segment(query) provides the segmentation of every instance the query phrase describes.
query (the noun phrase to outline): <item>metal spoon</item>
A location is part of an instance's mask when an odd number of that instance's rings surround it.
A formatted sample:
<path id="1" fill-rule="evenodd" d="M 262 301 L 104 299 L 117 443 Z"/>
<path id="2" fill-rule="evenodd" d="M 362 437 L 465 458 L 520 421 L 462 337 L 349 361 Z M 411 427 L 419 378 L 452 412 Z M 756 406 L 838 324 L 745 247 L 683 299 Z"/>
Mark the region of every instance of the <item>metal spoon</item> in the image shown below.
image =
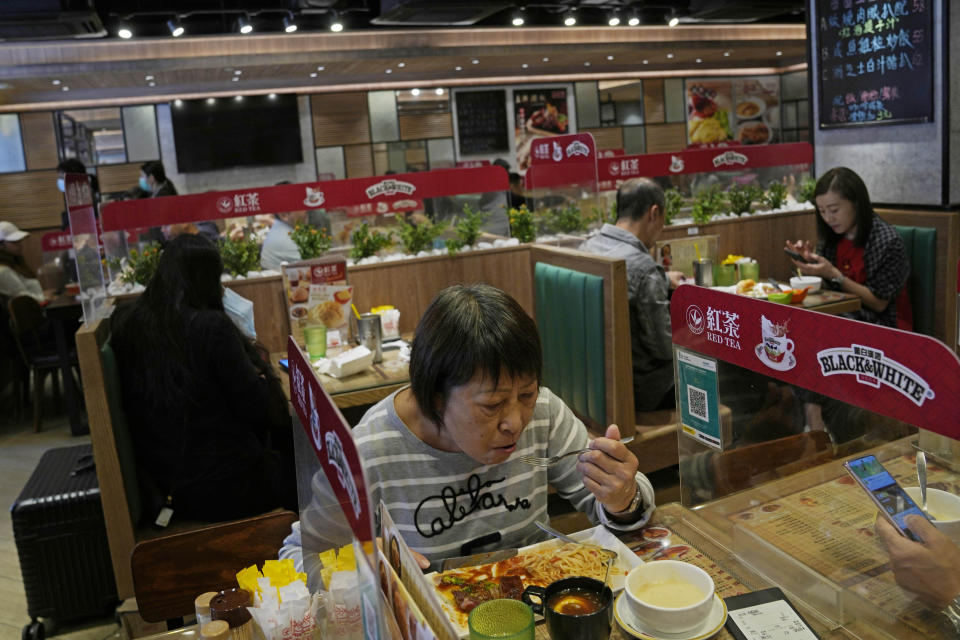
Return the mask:
<path id="1" fill-rule="evenodd" d="M 917 472 L 922 503 L 921 508 L 924 513 L 927 513 L 927 482 L 926 465 L 925 452 L 918 450 L 916 456 Z"/>

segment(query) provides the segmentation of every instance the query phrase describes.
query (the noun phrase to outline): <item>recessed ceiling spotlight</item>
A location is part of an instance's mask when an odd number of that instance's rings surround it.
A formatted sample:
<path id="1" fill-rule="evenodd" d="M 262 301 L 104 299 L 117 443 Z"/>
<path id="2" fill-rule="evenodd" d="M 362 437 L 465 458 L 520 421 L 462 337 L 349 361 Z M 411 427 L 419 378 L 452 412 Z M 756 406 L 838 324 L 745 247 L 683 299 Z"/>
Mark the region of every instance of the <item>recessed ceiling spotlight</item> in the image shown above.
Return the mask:
<path id="1" fill-rule="evenodd" d="M 216 100 L 215 98 L 211 97 L 210 97 L 206 99 L 206 104 L 211 105 L 215 104 Z"/>
<path id="2" fill-rule="evenodd" d="M 522 63 L 521 67 L 525 69 L 529 67 L 529 64 L 527 63 Z"/>
<path id="3" fill-rule="evenodd" d="M 648 59 L 644 59 L 642 62 L 642 64 L 646 65 L 649 64 L 649 60 Z"/>
<path id="4" fill-rule="evenodd" d="M 419 88 L 414 88 L 411 90 L 411 94 L 416 97 L 420 95 L 420 91 Z"/>
<path id="5" fill-rule="evenodd" d="M 238 102 L 243 101 L 244 97 L 243 95 L 236 95 L 234 98 L 234 100 Z"/>
<path id="6" fill-rule="evenodd" d="M 700 58 L 696 58 L 695 61 L 697 63 L 702 63 L 702 59 Z"/>
<path id="7" fill-rule="evenodd" d="M 607 55 L 606 58 L 608 61 L 612 61 L 616 58 L 612 55 Z"/>
<path id="8" fill-rule="evenodd" d="M 344 25 L 337 12 L 333 11 L 330 18 L 329 29 L 333 32 L 338 33 L 344 30 Z"/>
<path id="9" fill-rule="evenodd" d="M 270 93 L 269 95 L 268 93 L 268 98 L 272 100 L 277 98 L 277 94 L 275 93 Z"/>
<path id="10" fill-rule="evenodd" d="M 240 80 L 239 76 L 235 76 L 231 78 L 231 81 L 236 82 L 237 82 Z"/>
<path id="11" fill-rule="evenodd" d="M 146 75 L 144 79 L 149 82 L 150 81 L 154 80 L 156 78 L 152 75 Z"/>
<path id="12" fill-rule="evenodd" d="M 541 59 L 543 63 L 544 61 L 545 63 L 550 61 L 550 58 L 548 57 L 544 57 Z"/>
<path id="13" fill-rule="evenodd" d="M 58 86 L 61 84 L 61 80 L 57 79 L 54 79 L 51 81 L 53 86 Z"/>
<path id="14" fill-rule="evenodd" d="M 563 24 L 568 27 L 576 26 L 577 20 L 575 15 L 572 10 L 566 13 L 563 18 Z"/>
<path id="15" fill-rule="evenodd" d="M 317 67 L 317 71 L 324 71 L 326 66 L 320 65 L 318 66 Z"/>
<path id="16" fill-rule="evenodd" d="M 628 18 L 627 24 L 630 26 L 638 26 L 640 23 L 640 19 L 635 13 Z"/>
<path id="17" fill-rule="evenodd" d="M 183 105 L 183 101 L 179 98 L 174 100 L 174 106 L 179 107 L 180 107 Z"/>
<path id="18" fill-rule="evenodd" d="M 731 53 L 728 51 L 724 51 L 723 54 L 724 57 L 730 57 Z"/>
<path id="19" fill-rule="evenodd" d="M 309 74 L 311 78 L 315 78 L 318 77 L 318 73 L 316 72 L 312 72 Z"/>
<path id="20" fill-rule="evenodd" d="M 181 24 L 179 18 L 175 17 L 167 21 L 166 25 L 172 37 L 179 37 L 183 35 L 185 31 L 183 26 Z"/>
<path id="21" fill-rule="evenodd" d="M 475 65 L 480 63 L 479 59 L 473 58 L 475 59 L 471 59 L 471 63 Z"/>
<path id="22" fill-rule="evenodd" d="M 679 18 L 675 9 L 671 9 L 670 13 L 668 14 L 667 23 L 668 27 L 676 27 L 679 23 Z"/>
<path id="23" fill-rule="evenodd" d="M 392 74 L 393 70 L 388 68 L 388 69 L 385 70 L 386 75 L 387 74 Z"/>
<path id="24" fill-rule="evenodd" d="M 621 20 L 618 13 L 612 12 L 608 18 L 608 25 L 612 27 L 616 27 L 620 24 Z"/>
<path id="25" fill-rule="evenodd" d="M 70 90 L 69 86 L 63 85 L 61 88 L 62 91 L 66 92 Z"/>
<path id="26" fill-rule="evenodd" d="M 124 21 L 118 25 L 117 36 L 123 39 L 129 39 L 133 36 L 133 32 L 132 27 L 128 22 Z"/>
<path id="27" fill-rule="evenodd" d="M 668 59 L 672 59 L 674 58 L 674 54 L 672 53 L 667 53 L 666 56 Z"/>
<path id="28" fill-rule="evenodd" d="M 245 35 L 251 33 L 254 29 L 247 14 L 242 14 L 237 18 L 238 29 L 240 33 Z"/>
<path id="29" fill-rule="evenodd" d="M 282 22 L 283 24 L 283 28 L 285 33 L 293 33 L 298 30 L 298 26 L 295 20 L 294 16 L 292 12 L 288 12 L 283 18 Z"/>
<path id="30" fill-rule="evenodd" d="M 455 66 L 455 71 L 462 71 L 462 66 Z"/>
<path id="31" fill-rule="evenodd" d="M 781 51 L 776 51 L 776 55 L 778 56 L 782 56 L 783 54 L 783 52 Z"/>
<path id="32" fill-rule="evenodd" d="M 591 66 L 591 63 L 588 61 L 586 61 L 582 64 L 587 67 Z"/>
<path id="33" fill-rule="evenodd" d="M 151 81 L 147 83 L 149 87 L 155 87 L 157 82 Z"/>
<path id="34" fill-rule="evenodd" d="M 514 12 L 511 19 L 511 24 L 514 26 L 519 27 L 524 25 L 525 21 L 524 13 L 525 7 L 521 7 L 518 11 Z"/>
<path id="35" fill-rule="evenodd" d="M 442 88 L 436 88 L 435 91 L 435 95 L 440 96 L 442 96 L 444 93 L 444 89 Z"/>
<path id="36" fill-rule="evenodd" d="M 234 75 L 238 76 L 243 74 L 243 70 L 241 69 L 237 69 L 233 71 Z"/>

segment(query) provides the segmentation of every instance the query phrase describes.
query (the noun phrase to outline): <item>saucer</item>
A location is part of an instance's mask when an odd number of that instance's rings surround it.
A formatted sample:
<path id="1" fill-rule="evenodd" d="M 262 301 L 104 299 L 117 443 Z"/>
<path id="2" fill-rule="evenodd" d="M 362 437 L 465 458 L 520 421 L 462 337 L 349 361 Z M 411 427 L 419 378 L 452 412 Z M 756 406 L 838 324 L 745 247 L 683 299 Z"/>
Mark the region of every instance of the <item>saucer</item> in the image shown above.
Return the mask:
<path id="1" fill-rule="evenodd" d="M 769 359 L 766 354 L 763 343 L 759 343 L 755 348 L 755 353 L 760 360 L 769 368 L 780 371 L 786 371 L 792 369 L 796 364 L 796 358 L 792 352 L 787 352 L 781 362 L 775 362 Z"/>
<path id="2" fill-rule="evenodd" d="M 642 640 L 703 640 L 716 634 L 723 626 L 727 618 L 727 609 L 723 600 L 715 594 L 713 606 L 707 616 L 702 623 L 687 631 L 679 633 L 654 632 L 645 630 L 644 624 L 638 620 L 630 609 L 625 594 L 621 593 L 616 599 L 614 611 L 615 617 L 621 628 L 629 634 Z"/>

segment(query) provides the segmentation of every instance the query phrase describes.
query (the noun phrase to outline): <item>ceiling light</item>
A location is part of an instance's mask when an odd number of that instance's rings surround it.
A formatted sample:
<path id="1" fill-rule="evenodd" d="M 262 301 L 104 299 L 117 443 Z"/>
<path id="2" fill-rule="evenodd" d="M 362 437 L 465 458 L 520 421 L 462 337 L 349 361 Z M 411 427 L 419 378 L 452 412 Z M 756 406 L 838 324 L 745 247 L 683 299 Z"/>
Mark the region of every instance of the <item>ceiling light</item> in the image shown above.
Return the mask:
<path id="1" fill-rule="evenodd" d="M 524 25 L 525 21 L 523 14 L 521 12 L 517 12 L 513 14 L 511 20 L 511 24 L 514 26 L 519 27 Z"/>
<path id="2" fill-rule="evenodd" d="M 325 70 L 325 66 L 321 65 L 317 67 L 317 71 L 323 71 Z"/>
<path id="3" fill-rule="evenodd" d="M 609 61 L 611 61 L 615 59 L 613 55 L 607 55 L 606 58 Z"/>
<path id="4" fill-rule="evenodd" d="M 57 86 L 58 86 L 61 84 L 61 80 L 57 79 L 53 79 L 52 81 L 52 85 Z"/>
<path id="5" fill-rule="evenodd" d="M 146 75 L 144 79 L 149 82 L 150 81 L 154 80 L 156 78 L 152 75 Z"/>
<path id="6" fill-rule="evenodd" d="M 123 39 L 128 39 L 132 37 L 133 33 L 132 26 L 128 22 L 124 21 L 118 25 L 117 35 Z"/>
<path id="7" fill-rule="evenodd" d="M 62 91 L 66 92 L 70 90 L 69 86 L 64 85 L 64 86 L 61 87 Z"/>
<path id="8" fill-rule="evenodd" d="M 436 88 L 435 91 L 435 95 L 440 96 L 442 96 L 444 93 L 444 89 L 442 88 Z"/>
<path id="9" fill-rule="evenodd" d="M 475 58 L 471 60 L 471 63 L 477 65 L 475 64 L 479 64 L 480 60 Z"/>
<path id="10" fill-rule="evenodd" d="M 185 31 L 178 18 L 172 18 L 174 19 L 167 20 L 166 25 L 172 37 L 180 37 Z"/>
<path id="11" fill-rule="evenodd" d="M 420 91 L 419 88 L 415 88 L 411 90 L 411 94 L 416 97 L 420 95 Z"/>
<path id="12" fill-rule="evenodd" d="M 700 58 L 696 58 L 695 61 L 697 63 L 702 63 L 702 59 Z"/>
<path id="13" fill-rule="evenodd" d="M 333 32 L 340 32 L 344 30 L 344 25 L 342 21 L 341 21 L 337 12 L 333 11 L 330 18 L 329 29 Z"/>
<path id="14" fill-rule="evenodd" d="M 782 56 L 783 54 L 783 52 L 781 51 L 777 51 L 776 54 L 778 56 Z"/>
<path id="15" fill-rule="evenodd" d="M 242 75 L 243 72 L 242 69 L 237 69 L 232 73 L 237 76 Z"/>
<path id="16" fill-rule="evenodd" d="M 572 11 L 569 11 L 564 15 L 563 22 L 564 25 L 570 27 L 576 25 L 577 21 L 576 17 Z"/>
<path id="17" fill-rule="evenodd" d="M 455 71 L 462 71 L 462 66 L 457 66 L 453 69 L 455 69 Z"/>
<path id="18" fill-rule="evenodd" d="M 157 82 L 151 81 L 147 83 L 149 87 L 155 87 Z"/>
<path id="19" fill-rule="evenodd" d="M 237 82 L 241 79 L 237 76 L 235 76 L 231 78 L 231 81 L 236 82 Z"/>
<path id="20" fill-rule="evenodd" d="M 405 62 L 401 62 L 403 61 L 399 62 L 398 61 L 397 66 L 399 68 L 404 68 L 405 66 Z"/>
<path id="21" fill-rule="evenodd" d="M 216 99 L 211 97 L 206 99 L 206 103 L 209 105 L 211 105 L 215 104 L 216 100 Z"/>
<path id="22" fill-rule="evenodd" d="M 388 69 L 385 70 L 386 75 L 387 74 L 391 74 L 393 71 L 393 70 L 388 68 Z"/>
<path id="23" fill-rule="evenodd" d="M 666 56 L 668 59 L 672 59 L 674 58 L 674 54 L 672 53 L 667 53 Z"/>
<path id="24" fill-rule="evenodd" d="M 582 64 L 587 67 L 591 66 L 591 63 L 588 61 L 586 61 Z"/>
<path id="25" fill-rule="evenodd" d="M 174 102 L 174 106 L 179 107 L 180 107 L 183 105 L 183 101 L 180 99 L 175 99 Z"/>
<path id="26" fill-rule="evenodd" d="M 618 13 L 615 12 L 610 14 L 608 18 L 608 26 L 615 27 L 619 25 L 621 21 Z"/>
<path id="27" fill-rule="evenodd" d="M 254 30 L 253 26 L 250 21 L 249 16 L 245 14 L 239 16 L 237 20 L 238 28 L 239 32 L 245 35 L 250 33 Z"/>
<path id="28" fill-rule="evenodd" d="M 548 57 L 543 57 L 542 60 L 542 62 L 549 62 L 550 60 L 550 58 Z"/>
<path id="29" fill-rule="evenodd" d="M 630 16 L 627 22 L 628 26 L 637 26 L 640 24 L 640 20 L 638 16 L 634 14 Z"/>
<path id="30" fill-rule="evenodd" d="M 277 98 L 277 94 L 275 93 L 270 93 L 269 95 L 268 93 L 268 98 L 272 100 Z"/>
<path id="31" fill-rule="evenodd" d="M 669 27 L 676 27 L 679 23 L 679 18 L 675 9 L 671 9 L 670 13 L 668 14 L 667 23 Z"/>
<path id="32" fill-rule="evenodd" d="M 310 75 L 311 78 L 315 78 L 318 77 L 318 73 L 316 72 L 311 72 Z"/>
<path id="33" fill-rule="evenodd" d="M 525 69 L 529 67 L 528 63 L 522 63 L 521 67 Z"/>
<path id="34" fill-rule="evenodd" d="M 648 59 L 644 59 L 642 62 L 642 64 L 646 65 L 649 64 L 649 60 Z"/>
<path id="35" fill-rule="evenodd" d="M 725 51 L 723 54 L 724 57 L 728 57 L 732 54 L 728 51 Z"/>
<path id="36" fill-rule="evenodd" d="M 236 95 L 234 99 L 234 100 L 238 102 L 243 101 L 244 97 L 245 96 L 240 95 Z"/>
<path id="37" fill-rule="evenodd" d="M 297 31 L 298 27 L 296 23 L 292 12 L 288 12 L 283 18 L 282 20 L 284 32 L 289 33 L 293 33 Z"/>

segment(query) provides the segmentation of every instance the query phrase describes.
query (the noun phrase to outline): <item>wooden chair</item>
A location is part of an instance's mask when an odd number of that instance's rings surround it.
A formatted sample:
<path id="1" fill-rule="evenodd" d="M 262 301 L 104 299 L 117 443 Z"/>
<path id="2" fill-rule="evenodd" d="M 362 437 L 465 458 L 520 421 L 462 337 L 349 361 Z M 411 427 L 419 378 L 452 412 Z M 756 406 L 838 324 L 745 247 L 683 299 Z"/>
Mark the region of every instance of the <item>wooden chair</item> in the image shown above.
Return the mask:
<path id="1" fill-rule="evenodd" d="M 635 434 L 631 349 L 625 263 L 621 260 L 574 250 L 534 245 L 530 247 L 530 266 L 533 277 L 535 317 L 540 333 L 544 356 L 544 383 L 560 396 L 595 432 L 601 432 L 610 424 L 617 424 L 623 437 Z"/>
<path id="2" fill-rule="evenodd" d="M 133 581 L 133 588 L 141 617 L 148 622 L 172 621 L 194 613 L 194 599 L 202 593 L 236 587 L 236 573 L 251 565 L 259 565 L 268 559 L 276 559 L 284 539 L 290 532 L 292 523 L 298 519 L 297 514 L 289 511 L 277 511 L 258 516 L 159 537 L 138 543 L 133 550 L 129 563 Z"/>
<path id="3" fill-rule="evenodd" d="M 20 295 L 9 299 L 8 306 L 10 328 L 21 360 L 33 375 L 33 427 L 35 432 L 40 432 L 44 383 L 48 374 L 52 374 L 55 400 L 59 405 L 60 397 L 58 370 L 60 366 L 60 359 L 52 339 L 43 340 L 39 331 L 45 320 L 43 311 L 35 298 L 25 295 Z"/>

